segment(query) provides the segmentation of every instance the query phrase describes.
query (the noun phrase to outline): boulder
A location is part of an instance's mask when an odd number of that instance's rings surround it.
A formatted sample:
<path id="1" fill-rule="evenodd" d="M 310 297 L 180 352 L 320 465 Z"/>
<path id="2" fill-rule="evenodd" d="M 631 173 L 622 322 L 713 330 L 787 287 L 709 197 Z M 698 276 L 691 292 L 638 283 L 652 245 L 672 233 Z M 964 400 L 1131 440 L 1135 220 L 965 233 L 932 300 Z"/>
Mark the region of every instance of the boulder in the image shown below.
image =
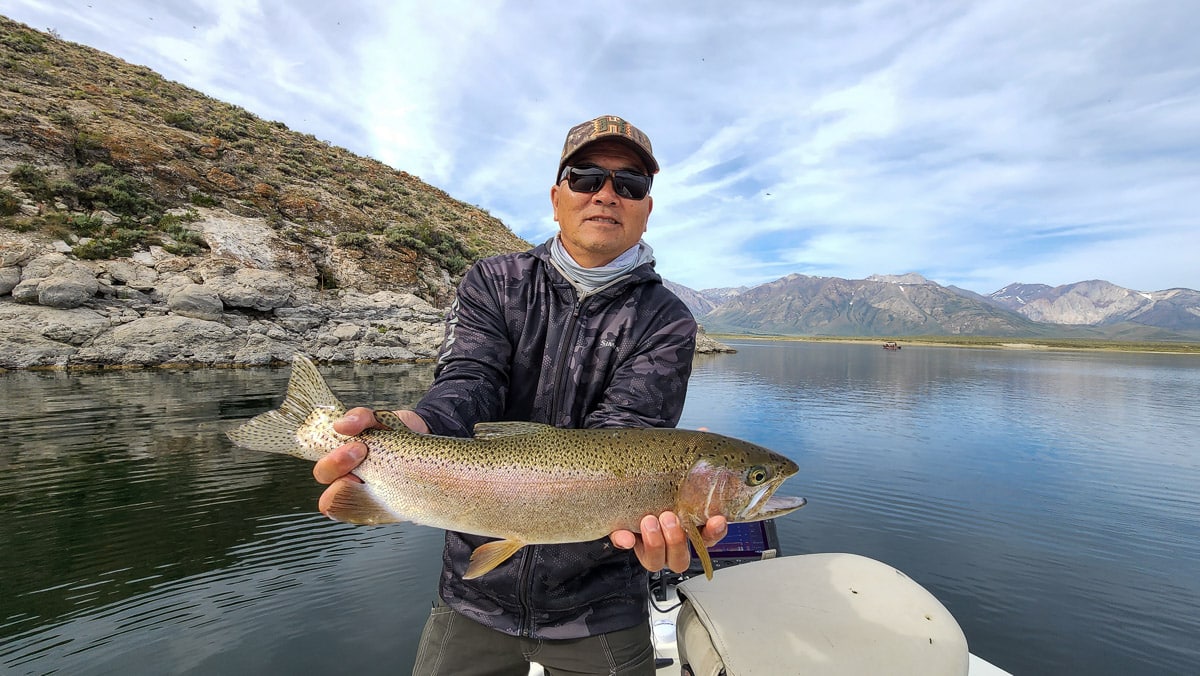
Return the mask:
<path id="1" fill-rule="evenodd" d="M 32 316 L 38 329 L 45 338 L 68 345 L 79 346 L 91 341 L 111 327 L 112 323 L 108 317 L 93 310 L 84 308 L 60 309 L 47 307 L 37 309 Z"/>
<path id="2" fill-rule="evenodd" d="M 164 316 L 146 317 L 118 326 L 96 338 L 90 345 L 80 349 L 76 356 L 78 361 L 87 363 L 152 365 L 172 363 L 191 363 L 202 364 L 231 363 L 236 352 L 245 342 L 238 333 L 220 323 L 172 314 Z"/>
<path id="3" fill-rule="evenodd" d="M 37 287 L 37 301 L 40 305 L 63 309 L 78 307 L 96 295 L 99 289 L 95 273 L 91 268 L 79 263 L 69 262 L 56 267 L 51 274 L 40 281 Z"/>
<path id="4" fill-rule="evenodd" d="M 109 323 L 107 319 L 92 311 L 83 309 L 61 310 L 36 306 L 23 306 L 10 302 L 0 303 L 0 358 L 0 368 L 60 367 L 67 365 L 77 349 L 73 344 L 82 343 L 106 329 Z"/>
<path id="5" fill-rule="evenodd" d="M 191 283 L 176 289 L 168 298 L 167 303 L 169 309 L 176 314 L 197 319 L 214 321 L 220 318 L 225 308 L 217 291 L 210 286 Z"/>
<path id="6" fill-rule="evenodd" d="M 274 271 L 245 268 L 238 270 L 231 275 L 205 275 L 205 283 L 210 285 L 217 291 L 225 305 L 232 308 L 245 308 L 260 311 L 267 311 L 289 306 L 296 284 L 289 275 Z"/>
<path id="7" fill-rule="evenodd" d="M 144 292 L 153 290 L 159 275 L 158 271 L 153 268 L 138 264 L 125 260 L 115 260 L 102 263 L 101 267 L 116 284 L 128 286 L 129 288 Z"/>
<path id="8" fill-rule="evenodd" d="M 38 286 L 42 279 L 40 278 L 21 280 L 17 285 L 12 288 L 10 292 L 14 300 L 20 303 L 27 304 L 36 304 L 38 300 Z"/>
<path id="9" fill-rule="evenodd" d="M 40 280 L 49 276 L 59 267 L 71 261 L 65 254 L 56 252 L 42 254 L 35 257 L 28 261 L 22 269 L 22 281 L 34 279 Z"/>
<path id="10" fill-rule="evenodd" d="M 11 292 L 21 280 L 21 269 L 15 266 L 0 268 L 0 296 Z"/>

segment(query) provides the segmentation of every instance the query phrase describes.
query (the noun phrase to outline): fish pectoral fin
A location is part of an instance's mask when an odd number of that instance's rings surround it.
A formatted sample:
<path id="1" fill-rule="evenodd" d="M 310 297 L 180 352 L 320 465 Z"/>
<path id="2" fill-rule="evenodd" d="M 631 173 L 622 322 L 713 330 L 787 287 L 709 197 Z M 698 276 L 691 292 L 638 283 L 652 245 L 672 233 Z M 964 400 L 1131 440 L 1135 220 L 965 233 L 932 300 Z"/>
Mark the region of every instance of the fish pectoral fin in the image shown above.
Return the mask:
<path id="1" fill-rule="evenodd" d="M 698 527 L 689 519 L 681 518 L 681 523 L 692 545 L 701 561 L 706 578 L 711 580 L 713 576 L 713 566 L 710 557 L 703 539 L 700 534 Z"/>
<path id="2" fill-rule="evenodd" d="M 388 523 L 396 523 L 404 521 L 394 514 L 369 491 L 364 484 L 348 479 L 342 479 L 335 483 L 336 490 L 330 508 L 325 512 L 327 516 L 336 520 L 352 524 L 369 525 Z"/>
<path id="3" fill-rule="evenodd" d="M 470 558 L 470 563 L 462 579 L 474 579 L 490 571 L 508 559 L 527 543 L 521 541 L 506 539 L 486 543 L 475 549 Z"/>

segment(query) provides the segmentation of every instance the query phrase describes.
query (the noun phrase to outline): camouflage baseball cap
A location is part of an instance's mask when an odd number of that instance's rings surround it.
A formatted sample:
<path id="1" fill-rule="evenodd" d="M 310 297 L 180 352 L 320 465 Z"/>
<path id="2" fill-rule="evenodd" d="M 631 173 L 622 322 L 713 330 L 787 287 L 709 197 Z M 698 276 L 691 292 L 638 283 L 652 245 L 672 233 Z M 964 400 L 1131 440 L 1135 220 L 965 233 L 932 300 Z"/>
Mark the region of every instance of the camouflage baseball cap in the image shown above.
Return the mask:
<path id="1" fill-rule="evenodd" d="M 643 161 L 651 175 L 659 172 L 659 166 L 653 155 L 650 141 L 647 135 L 620 117 L 609 115 L 604 115 L 572 127 L 567 135 L 561 156 L 556 181 L 570 157 L 588 144 L 606 138 L 613 138 L 627 142 Z"/>

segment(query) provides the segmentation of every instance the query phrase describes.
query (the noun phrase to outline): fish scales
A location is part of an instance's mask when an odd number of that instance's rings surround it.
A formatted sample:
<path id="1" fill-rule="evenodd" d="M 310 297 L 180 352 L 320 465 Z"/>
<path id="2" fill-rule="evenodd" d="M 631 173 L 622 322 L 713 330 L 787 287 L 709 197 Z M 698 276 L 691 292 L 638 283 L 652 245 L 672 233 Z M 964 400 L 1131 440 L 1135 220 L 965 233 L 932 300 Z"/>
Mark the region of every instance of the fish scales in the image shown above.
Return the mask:
<path id="1" fill-rule="evenodd" d="M 368 447 L 367 457 L 354 473 L 364 482 L 339 481 L 329 516 L 346 522 L 371 524 L 405 521 L 497 538 L 477 549 L 466 577 L 476 577 L 499 565 L 526 544 L 549 544 L 594 540 L 620 529 L 637 531 L 644 515 L 675 511 L 711 577 L 711 565 L 698 531 L 710 516 L 721 514 L 734 522 L 775 518 L 805 505 L 804 499 L 773 496 L 782 482 L 798 470 L 793 461 L 755 444 L 702 431 L 658 428 L 561 429 L 529 422 L 493 422 L 476 425 L 474 438 L 465 439 L 409 432 L 394 414 L 380 412 L 376 415 L 395 429 L 370 429 L 355 437 Z M 227 432 L 238 446 L 316 460 L 353 438 L 335 432 L 332 424 L 346 412 L 307 357 L 296 355 L 284 404 Z"/>

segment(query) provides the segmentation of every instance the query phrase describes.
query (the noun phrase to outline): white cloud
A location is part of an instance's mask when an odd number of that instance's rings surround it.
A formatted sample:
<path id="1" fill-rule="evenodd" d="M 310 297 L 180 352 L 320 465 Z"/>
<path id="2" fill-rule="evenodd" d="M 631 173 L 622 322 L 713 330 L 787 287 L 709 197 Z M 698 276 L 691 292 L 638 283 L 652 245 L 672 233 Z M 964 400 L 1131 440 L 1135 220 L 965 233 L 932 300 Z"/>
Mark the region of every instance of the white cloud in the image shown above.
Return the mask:
<path id="1" fill-rule="evenodd" d="M 809 2 L 715 2 L 617 3 L 604 10 L 553 2 L 331 3 L 307 1 L 127 2 L 96 8 L 17 0 L 8 15 L 120 56 L 264 116 L 404 169 L 505 220 L 517 233 L 537 242 L 555 231 L 546 196 L 566 128 L 599 113 L 622 114 L 649 133 L 664 170 L 656 180 L 649 234 L 666 277 L 699 288 L 759 283 L 793 272 L 851 277 L 912 271 L 985 293 L 1012 281 L 1062 283 L 1098 277 L 1143 290 L 1200 284 L 1200 268 L 1194 261 L 1200 189 L 1200 77 L 1200 7 L 1182 2 L 1118 0 L 1051 6 L 1029 0 Z"/>

